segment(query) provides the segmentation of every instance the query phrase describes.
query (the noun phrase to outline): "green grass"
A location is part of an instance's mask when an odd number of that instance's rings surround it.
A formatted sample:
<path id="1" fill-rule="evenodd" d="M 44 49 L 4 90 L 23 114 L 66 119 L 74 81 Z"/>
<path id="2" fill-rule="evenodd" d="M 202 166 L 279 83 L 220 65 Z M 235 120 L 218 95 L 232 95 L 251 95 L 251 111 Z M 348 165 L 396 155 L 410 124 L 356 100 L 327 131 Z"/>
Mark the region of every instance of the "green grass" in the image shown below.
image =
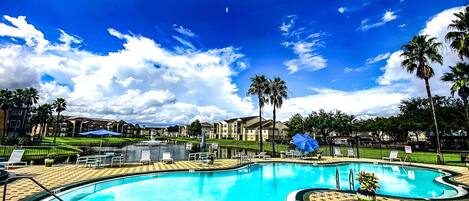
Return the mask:
<path id="1" fill-rule="evenodd" d="M 38 159 L 45 158 L 47 155 L 52 154 L 56 156 L 69 156 L 74 155 L 81 152 L 81 150 L 73 146 L 64 145 L 61 145 L 57 146 L 27 146 L 23 147 L 7 146 L 1 146 L 0 149 L 0 157 L 8 157 L 14 149 L 24 149 L 25 151 L 23 158 L 25 160 Z"/>
<path id="2" fill-rule="evenodd" d="M 254 141 L 239 141 L 223 139 L 207 139 L 207 143 L 217 143 L 221 146 L 226 147 L 233 147 L 258 151 L 259 147 L 258 143 Z M 381 149 L 377 148 L 360 147 L 359 150 L 359 154 L 361 158 L 381 159 L 383 157 L 388 157 L 391 150 L 392 149 L 386 148 Z M 436 164 L 436 153 L 432 152 L 414 151 L 412 155 L 412 161 L 415 162 L 431 164 Z M 460 159 L 461 153 L 443 153 L 445 164 L 448 165 L 464 166 Z M 189 138 L 180 138 L 165 138 L 163 139 L 175 140 L 181 142 L 201 143 L 199 139 Z M 280 144 L 276 144 L 276 151 L 287 151 L 289 146 L 289 145 Z M 324 155 L 329 155 L 330 151 L 328 146 L 322 146 L 320 149 Z M 268 142 L 264 142 L 264 151 L 272 151 L 272 145 Z M 398 155 L 401 159 L 405 158 L 404 150 L 399 150 L 399 155 Z M 343 154 L 347 154 L 347 147 L 340 147 Z M 354 149 L 355 153 L 356 151 L 355 147 Z"/>
<path id="3" fill-rule="evenodd" d="M 119 144 L 136 142 L 144 140 L 147 140 L 144 138 L 137 138 L 115 137 L 64 137 L 57 137 L 56 140 L 56 144 L 71 145 L 98 145 L 101 143 L 101 139 L 103 144 Z M 53 137 L 47 137 L 43 139 L 42 143 L 45 144 L 53 144 Z"/>

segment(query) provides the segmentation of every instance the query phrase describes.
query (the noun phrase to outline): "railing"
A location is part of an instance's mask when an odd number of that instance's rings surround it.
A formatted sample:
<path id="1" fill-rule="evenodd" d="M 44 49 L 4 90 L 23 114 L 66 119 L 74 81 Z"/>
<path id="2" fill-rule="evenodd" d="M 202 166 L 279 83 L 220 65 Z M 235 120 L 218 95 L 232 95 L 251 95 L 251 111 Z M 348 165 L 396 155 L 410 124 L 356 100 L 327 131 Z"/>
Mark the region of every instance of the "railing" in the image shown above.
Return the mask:
<path id="1" fill-rule="evenodd" d="M 336 188 L 337 190 L 341 190 L 340 187 L 340 175 L 338 167 L 336 167 Z"/>
<path id="2" fill-rule="evenodd" d="M 349 172 L 349 189 L 353 192 L 355 191 L 354 186 L 354 172 L 352 168 L 351 168 Z"/>
<path id="3" fill-rule="evenodd" d="M 33 178 L 29 176 L 13 176 L 6 179 L 6 180 L 4 184 L 3 197 L 3 201 L 6 201 L 7 186 L 10 181 L 18 179 L 29 179 L 35 183 L 50 195 L 56 198 L 57 200 L 62 201 L 64 201 L 48 189 L 38 182 Z"/>

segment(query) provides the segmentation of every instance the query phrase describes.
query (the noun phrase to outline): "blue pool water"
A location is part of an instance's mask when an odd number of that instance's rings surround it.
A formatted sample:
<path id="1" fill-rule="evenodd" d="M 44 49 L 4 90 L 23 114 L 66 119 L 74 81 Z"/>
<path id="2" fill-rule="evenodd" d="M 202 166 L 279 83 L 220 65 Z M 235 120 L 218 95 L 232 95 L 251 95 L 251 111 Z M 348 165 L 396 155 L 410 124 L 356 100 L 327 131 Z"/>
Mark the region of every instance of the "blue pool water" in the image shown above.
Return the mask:
<path id="1" fill-rule="evenodd" d="M 233 170 L 206 172 L 182 172 L 151 174 L 122 178 L 90 184 L 67 191 L 59 195 L 65 200 L 96 201 L 112 201 L 146 200 L 185 201 L 189 200 L 212 201 L 237 201 L 241 200 L 246 201 L 284 201 L 289 193 L 296 190 L 311 188 L 336 188 L 335 173 L 338 166 L 340 173 L 340 184 L 342 190 L 349 190 L 348 176 L 351 168 L 356 173 L 360 171 L 374 172 L 380 180 L 378 194 L 412 198 L 422 198 L 453 197 L 457 195 L 458 191 L 450 186 L 435 181 L 435 178 L 445 175 L 440 172 L 428 169 L 380 164 L 356 163 L 321 166 L 316 166 L 305 164 L 283 163 L 266 163 L 264 164 L 256 164 Z M 355 189 L 359 187 L 356 181 Z"/>

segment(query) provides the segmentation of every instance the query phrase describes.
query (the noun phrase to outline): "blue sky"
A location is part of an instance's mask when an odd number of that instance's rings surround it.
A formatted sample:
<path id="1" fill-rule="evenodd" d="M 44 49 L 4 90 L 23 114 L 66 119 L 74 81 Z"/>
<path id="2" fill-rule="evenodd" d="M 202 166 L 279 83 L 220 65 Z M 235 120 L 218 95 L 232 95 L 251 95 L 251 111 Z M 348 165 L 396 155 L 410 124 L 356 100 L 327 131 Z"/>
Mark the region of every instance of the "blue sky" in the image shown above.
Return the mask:
<path id="1" fill-rule="evenodd" d="M 434 0 L 424 1 L 403 0 L 323 1 L 185 1 L 181 0 L 171 1 L 38 1 L 6 0 L 1 3 L 0 14 L 13 17 L 24 16 L 27 24 L 43 34 L 42 38 L 34 41 L 46 41 L 57 46 L 65 41 L 58 39 L 65 34 L 74 39 L 66 49 L 39 51 L 47 56 L 68 58 L 73 53 L 81 52 L 98 57 L 126 50 L 124 35 L 135 38 L 142 37 L 152 40 L 162 49 L 171 54 L 183 56 L 201 53 L 212 55 L 213 51 L 230 47 L 229 51 L 215 55 L 229 64 L 230 72 L 219 76 L 229 79 L 227 84 L 234 85 L 226 93 L 236 93 L 237 102 L 250 103 L 231 112 L 215 101 L 206 101 L 214 94 L 207 92 L 204 100 L 196 100 L 190 97 L 190 88 L 177 89 L 188 93 L 176 93 L 166 81 L 156 87 L 151 84 L 129 85 L 108 91 L 97 88 L 95 93 L 103 96 L 118 97 L 132 90 L 138 90 L 142 94 L 149 91 L 168 92 L 169 99 L 152 106 L 146 117 L 140 117 L 135 108 L 126 113 L 115 112 L 116 108 L 82 110 L 74 108 L 73 103 L 78 107 L 83 99 L 76 90 L 78 74 L 67 72 L 67 64 L 53 69 L 54 62 L 33 69 L 41 78 L 36 81 L 34 76 L 28 79 L 0 82 L 3 87 L 20 87 L 28 85 L 43 87 L 48 83 L 61 88 L 64 94 L 72 100 L 71 114 L 84 115 L 94 115 L 111 118 L 122 118 L 134 121 L 175 123 L 186 122 L 198 117 L 211 122 L 235 115 L 245 115 L 255 111 L 256 105 L 245 98 L 250 76 L 263 73 L 269 77 L 279 76 L 287 82 L 291 98 L 298 98 L 292 105 L 298 105 L 302 98 L 333 91 L 351 95 L 358 93 L 393 87 L 385 94 L 399 94 L 398 99 L 419 95 L 419 90 L 396 91 L 397 85 L 382 84 L 379 80 L 386 72 L 386 67 L 390 56 L 412 37 L 428 27 L 431 19 L 445 10 L 466 5 L 468 1 L 452 0 Z M 159 114 L 167 101 L 174 106 L 181 103 L 227 110 L 209 118 L 199 109 L 188 114 L 176 113 L 169 116 L 184 116 L 179 119 Z M 15 27 L 27 34 L 0 33 L 0 46 L 20 45 L 33 50 L 35 45 L 28 45 L 25 38 L 30 30 Z M 286 109 L 284 119 L 292 112 L 306 113 L 319 108 L 349 110 L 335 106 L 324 106 L 328 101 L 315 99 L 319 106 L 310 108 L 303 106 L 292 110 Z M 121 69 L 111 81 L 138 79 L 138 75 L 126 76 L 136 70 L 131 68 Z M 388 112 L 372 112 L 368 115 L 391 115 L 396 112 L 394 102 L 384 106 L 391 108 Z M 367 115 L 370 107 L 358 112 L 350 111 L 359 115 Z M 152 58 L 153 66 L 163 65 L 156 58 Z M 3 18 L 4 25 L 12 26 L 12 22 Z M 82 61 L 80 56 L 71 56 L 71 60 Z M 49 99 L 58 96 L 44 92 Z M 403 80 L 391 80 L 390 83 L 401 83 Z M 119 34 L 110 34 L 110 28 Z M 184 77 L 179 79 L 192 79 Z"/>

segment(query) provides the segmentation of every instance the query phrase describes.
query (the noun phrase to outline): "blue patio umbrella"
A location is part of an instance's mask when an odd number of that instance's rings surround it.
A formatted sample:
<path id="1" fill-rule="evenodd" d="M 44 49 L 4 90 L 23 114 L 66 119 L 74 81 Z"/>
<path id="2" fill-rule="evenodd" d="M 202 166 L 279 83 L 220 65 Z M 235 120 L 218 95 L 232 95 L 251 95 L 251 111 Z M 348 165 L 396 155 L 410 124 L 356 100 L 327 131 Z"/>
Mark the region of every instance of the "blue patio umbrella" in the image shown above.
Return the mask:
<path id="1" fill-rule="evenodd" d="M 79 133 L 79 135 L 90 136 L 101 136 L 100 146 L 99 153 L 99 154 L 101 153 L 102 141 L 102 137 L 105 136 L 121 136 L 121 133 L 119 133 L 103 129 L 99 129 L 101 130 L 97 130 L 85 132 Z"/>
<path id="2" fill-rule="evenodd" d="M 119 133 L 103 129 L 99 129 L 101 130 L 97 130 L 85 132 L 79 133 L 80 135 L 91 136 L 119 136 L 122 134 L 120 133 Z"/>
<path id="3" fill-rule="evenodd" d="M 293 144 L 298 147 L 301 151 L 306 153 L 313 152 L 318 149 L 319 149 L 319 146 L 316 140 L 312 138 L 305 134 L 301 134 L 299 133 L 292 137 Z"/>

